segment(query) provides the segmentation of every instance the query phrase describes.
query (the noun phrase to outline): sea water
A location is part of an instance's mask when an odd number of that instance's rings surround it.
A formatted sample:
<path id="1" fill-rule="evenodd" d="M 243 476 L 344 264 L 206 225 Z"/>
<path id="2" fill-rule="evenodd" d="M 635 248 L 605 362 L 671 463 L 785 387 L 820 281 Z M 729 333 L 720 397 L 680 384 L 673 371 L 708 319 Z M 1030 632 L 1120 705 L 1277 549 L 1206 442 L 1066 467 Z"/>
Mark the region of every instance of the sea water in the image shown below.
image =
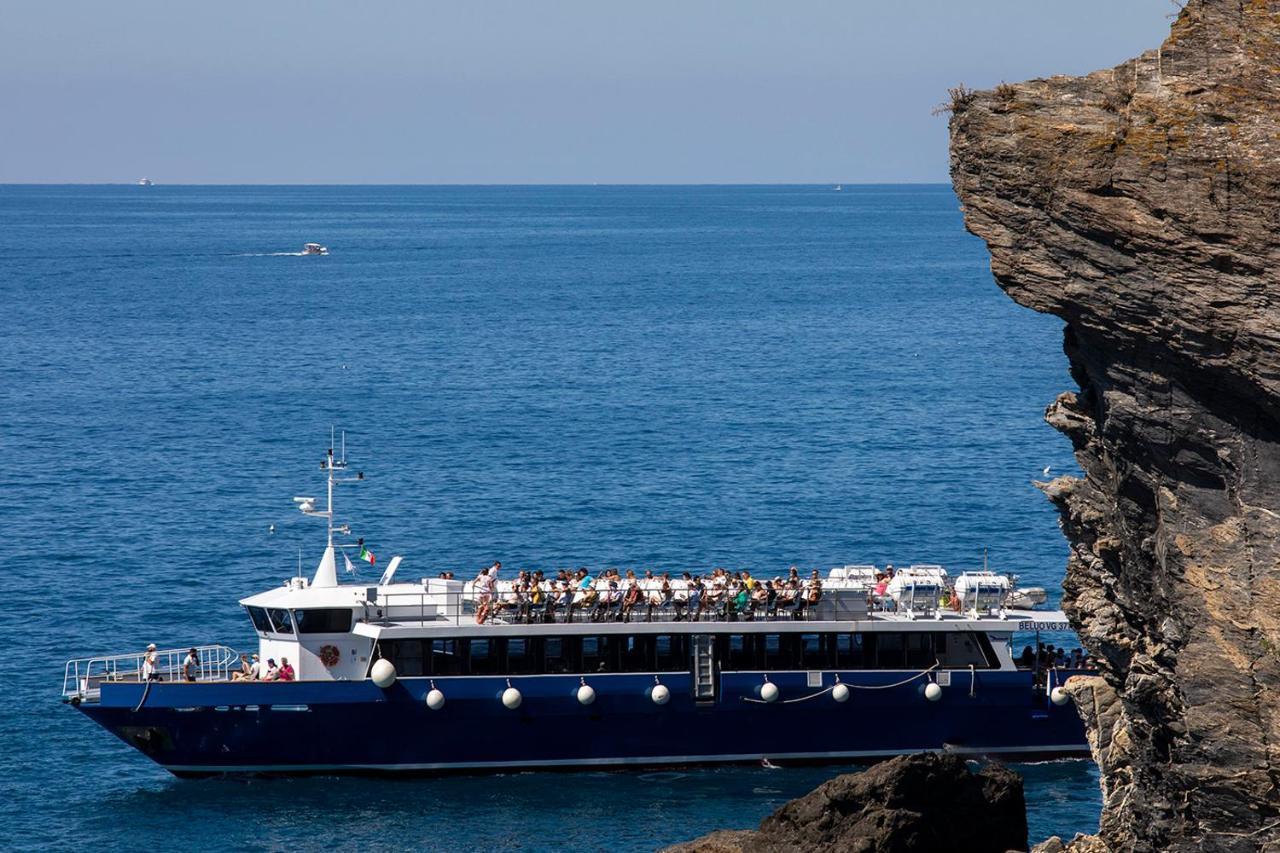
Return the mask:
<path id="1" fill-rule="evenodd" d="M 964 232 L 956 199 L 946 186 L 590 187 L 0 187 L 0 499 L 5 698 L 0 709 L 0 836 L 6 846 L 213 850 L 248 849 L 648 850 L 716 828 L 745 828 L 843 768 L 727 768 L 418 779 L 176 780 L 59 701 L 63 661 L 74 656 L 215 642 L 251 649 L 254 635 L 236 600 L 314 567 L 324 540 L 321 523 L 298 515 L 290 497 L 318 494 L 331 425 L 344 430 L 348 458 L 366 482 L 339 490 L 339 510 L 380 560 L 355 576 L 369 582 L 392 554 L 404 554 L 401 576 L 467 575 L 497 558 L 508 567 L 750 568 L 757 576 L 848 563 L 942 562 L 956 571 L 988 564 L 1059 595 L 1066 549 L 1053 512 L 1031 481 L 1074 469 L 1068 442 L 1042 423 L 1043 407 L 1070 384 L 1058 321 L 1015 306 L 993 283 L 982 243 Z M 1097 829 L 1097 770 L 1079 761 L 1025 766 L 1032 838 Z M 329 257 L 297 256 L 307 240 L 328 245 Z M 549 725 L 530 737 L 573 738 Z M 332 738 L 364 738 L 366 732 L 335 729 Z"/>

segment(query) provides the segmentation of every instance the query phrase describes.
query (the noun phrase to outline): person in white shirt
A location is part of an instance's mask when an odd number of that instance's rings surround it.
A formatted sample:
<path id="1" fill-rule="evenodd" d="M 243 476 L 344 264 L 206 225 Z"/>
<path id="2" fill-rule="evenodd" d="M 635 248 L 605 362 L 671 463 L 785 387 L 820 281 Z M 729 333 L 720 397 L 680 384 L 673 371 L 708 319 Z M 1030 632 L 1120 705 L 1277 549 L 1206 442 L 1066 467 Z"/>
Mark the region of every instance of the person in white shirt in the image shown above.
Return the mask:
<path id="1" fill-rule="evenodd" d="M 491 568 L 483 570 L 473 583 L 473 590 L 476 603 L 476 611 L 475 618 L 477 624 L 483 624 L 488 618 L 492 603 L 492 598 L 496 585 L 499 563 L 495 563 Z"/>
<path id="2" fill-rule="evenodd" d="M 251 675 L 250 676 L 251 680 L 264 680 L 267 672 L 265 664 L 260 659 L 259 655 L 255 653 L 252 656 Z"/>
<path id="3" fill-rule="evenodd" d="M 141 666 L 141 681 L 159 680 L 156 658 L 156 645 L 152 643 L 147 646 Z"/>

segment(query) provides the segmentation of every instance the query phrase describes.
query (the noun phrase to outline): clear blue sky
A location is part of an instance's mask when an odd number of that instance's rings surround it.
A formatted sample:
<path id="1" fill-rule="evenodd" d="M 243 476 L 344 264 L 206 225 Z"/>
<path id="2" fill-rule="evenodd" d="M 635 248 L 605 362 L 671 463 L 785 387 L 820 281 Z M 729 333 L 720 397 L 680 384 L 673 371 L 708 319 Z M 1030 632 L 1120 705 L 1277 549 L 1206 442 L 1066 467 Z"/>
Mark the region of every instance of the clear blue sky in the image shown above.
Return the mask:
<path id="1" fill-rule="evenodd" d="M 0 12 L 0 182 L 129 182 L 145 174 L 162 183 L 906 182 L 947 180 L 946 120 L 929 114 L 956 82 L 976 86 L 1110 66 L 1158 44 L 1169 30 L 1170 0 L 851 0 L 834 1 L 544 0 L 537 2 L 372 2 L 9 0 Z"/>

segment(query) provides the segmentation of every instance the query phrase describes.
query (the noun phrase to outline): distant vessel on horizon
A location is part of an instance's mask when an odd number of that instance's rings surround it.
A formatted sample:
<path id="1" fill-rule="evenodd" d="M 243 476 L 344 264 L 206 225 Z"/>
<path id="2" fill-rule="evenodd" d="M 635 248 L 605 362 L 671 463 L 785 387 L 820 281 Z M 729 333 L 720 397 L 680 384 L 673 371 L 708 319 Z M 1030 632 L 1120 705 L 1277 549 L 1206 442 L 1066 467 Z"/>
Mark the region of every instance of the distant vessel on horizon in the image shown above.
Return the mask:
<path id="1" fill-rule="evenodd" d="M 137 181 L 137 185 L 142 186 L 153 186 L 153 181 L 147 177 L 143 177 Z"/>
<path id="2" fill-rule="evenodd" d="M 302 255 L 328 255 L 329 251 L 326 246 L 324 246 L 318 243 L 310 242 L 304 244 Z"/>
<path id="3" fill-rule="evenodd" d="M 841 192 L 843 188 L 841 184 L 837 184 L 834 188 L 834 191 L 839 192 Z"/>

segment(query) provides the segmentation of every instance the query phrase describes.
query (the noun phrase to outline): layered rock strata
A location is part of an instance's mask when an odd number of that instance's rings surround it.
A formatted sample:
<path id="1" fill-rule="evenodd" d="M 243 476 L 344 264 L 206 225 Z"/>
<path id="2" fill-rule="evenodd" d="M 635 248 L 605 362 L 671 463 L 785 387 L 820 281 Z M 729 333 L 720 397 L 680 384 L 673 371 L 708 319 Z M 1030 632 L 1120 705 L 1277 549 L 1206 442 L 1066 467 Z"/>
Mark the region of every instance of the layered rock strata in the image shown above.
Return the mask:
<path id="1" fill-rule="evenodd" d="M 1059 77 L 952 95 L 952 177 L 970 230 L 988 243 L 996 282 L 1017 302 L 1065 320 L 1065 348 L 1078 391 L 1064 393 L 1048 409 L 1047 420 L 1070 437 L 1084 476 L 1045 483 L 1071 545 L 1063 605 L 1086 646 L 1102 663 L 1098 680 L 1073 686 L 1102 772 L 1104 807 L 1098 841 L 1114 850 L 1280 850 L 1280 716 L 1274 688 L 1280 685 L 1280 0 L 1189 0 L 1162 46 L 1118 66 L 1077 78 Z"/>
<path id="2" fill-rule="evenodd" d="M 775 851 L 825 851 L 847 853 L 905 853 L 947 850 L 992 853 L 1026 849 L 1027 829 L 1022 780 L 1016 773 L 998 765 L 989 765 L 971 774 L 964 760 L 954 755 L 924 754 L 894 758 L 860 773 L 838 776 L 800 798 L 791 801 L 763 820 L 758 831 L 720 831 L 668 849 L 665 853 L 771 853 Z"/>

